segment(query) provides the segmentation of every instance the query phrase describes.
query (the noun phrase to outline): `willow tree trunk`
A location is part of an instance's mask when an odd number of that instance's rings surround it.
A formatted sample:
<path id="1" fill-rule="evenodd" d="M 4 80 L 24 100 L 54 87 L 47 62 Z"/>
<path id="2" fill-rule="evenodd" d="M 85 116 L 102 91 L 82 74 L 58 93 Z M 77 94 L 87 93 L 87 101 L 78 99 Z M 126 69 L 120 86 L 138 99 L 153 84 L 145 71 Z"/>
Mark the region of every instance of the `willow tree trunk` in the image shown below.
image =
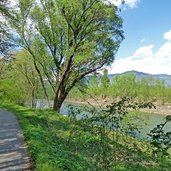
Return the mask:
<path id="1" fill-rule="evenodd" d="M 67 95 L 67 94 L 64 89 L 64 87 L 60 87 L 60 89 L 59 87 L 55 95 L 53 109 L 58 112 L 60 112 L 60 111 L 62 104 L 64 101 Z"/>

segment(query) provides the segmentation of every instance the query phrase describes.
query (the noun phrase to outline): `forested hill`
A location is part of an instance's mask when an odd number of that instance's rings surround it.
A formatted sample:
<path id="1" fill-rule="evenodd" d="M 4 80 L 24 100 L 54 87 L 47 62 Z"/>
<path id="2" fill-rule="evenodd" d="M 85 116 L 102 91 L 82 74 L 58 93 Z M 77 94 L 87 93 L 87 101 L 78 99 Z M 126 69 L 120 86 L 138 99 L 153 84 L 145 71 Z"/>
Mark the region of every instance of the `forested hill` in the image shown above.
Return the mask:
<path id="1" fill-rule="evenodd" d="M 111 74 L 109 74 L 110 81 L 114 76 L 129 74 L 129 73 L 133 73 L 137 76 L 136 77 L 138 80 L 144 77 L 151 77 L 157 79 L 159 79 L 165 81 L 166 85 L 171 85 L 171 75 L 163 74 L 151 74 L 137 71 L 133 70 L 132 71 L 128 71 L 123 73 Z"/>

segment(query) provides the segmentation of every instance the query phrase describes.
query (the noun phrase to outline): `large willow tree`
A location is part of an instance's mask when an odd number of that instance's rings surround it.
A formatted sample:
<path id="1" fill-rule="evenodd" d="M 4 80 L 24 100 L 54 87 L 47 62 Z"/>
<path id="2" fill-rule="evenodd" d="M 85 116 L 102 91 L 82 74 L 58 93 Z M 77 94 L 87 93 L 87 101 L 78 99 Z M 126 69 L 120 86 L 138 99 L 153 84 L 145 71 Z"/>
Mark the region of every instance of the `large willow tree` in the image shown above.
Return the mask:
<path id="1" fill-rule="evenodd" d="M 34 60 L 34 65 L 39 76 L 46 97 L 48 98 L 48 94 L 46 90 L 47 82 L 50 85 L 54 92 L 54 110 L 59 111 L 63 102 L 72 88 L 82 79 L 86 76 L 112 63 L 119 46 L 123 38 L 122 25 L 122 20 L 119 16 L 117 7 L 111 4 L 106 3 L 104 0 L 19 0 L 16 9 L 13 13 L 15 14 L 15 19 L 10 22 L 15 32 L 15 38 L 17 38 L 17 42 L 30 53 Z"/>

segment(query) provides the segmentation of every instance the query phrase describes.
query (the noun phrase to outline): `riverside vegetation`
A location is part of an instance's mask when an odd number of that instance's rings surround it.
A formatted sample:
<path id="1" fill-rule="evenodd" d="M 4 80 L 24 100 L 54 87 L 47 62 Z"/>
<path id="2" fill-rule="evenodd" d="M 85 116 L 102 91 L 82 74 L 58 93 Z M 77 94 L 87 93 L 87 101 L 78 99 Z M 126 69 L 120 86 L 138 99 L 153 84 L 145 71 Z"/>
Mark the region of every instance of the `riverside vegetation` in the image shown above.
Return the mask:
<path id="1" fill-rule="evenodd" d="M 150 132 L 149 135 L 151 137 L 149 141 L 137 139 L 136 134 L 139 130 L 135 122 L 137 115 L 137 111 L 142 108 L 150 108 L 154 107 L 152 103 L 148 103 L 140 104 L 131 100 L 133 99 L 125 98 L 111 104 L 104 109 L 88 108 L 77 107 L 70 105 L 69 108 L 69 117 L 65 117 L 51 110 L 47 110 L 33 109 L 11 105 L 7 105 L 1 104 L 1 106 L 15 113 L 24 132 L 25 139 L 28 145 L 29 151 L 35 163 L 36 170 L 45 171 L 51 171 L 64 170 L 73 171 L 78 170 L 82 171 L 85 170 L 118 171 L 147 170 L 151 171 L 164 170 L 169 171 L 171 164 L 170 165 L 171 160 L 169 152 L 171 144 L 171 132 L 165 132 L 163 129 L 165 125 L 171 121 L 171 117 L 167 115 L 165 123 L 159 125 Z M 82 110 L 91 112 L 92 116 L 87 116 L 85 112 L 79 120 L 77 118 L 80 114 Z M 128 108 L 134 110 L 134 112 L 128 112 Z M 133 115 L 134 119 L 131 119 Z"/>
<path id="2" fill-rule="evenodd" d="M 138 101 L 149 101 L 156 102 L 162 104 L 171 102 L 171 85 L 168 85 L 165 80 L 155 78 L 152 76 L 145 76 L 137 78 L 135 73 L 133 72 L 126 73 L 122 75 L 118 75 L 114 76 L 109 79 L 108 72 L 109 71 L 105 70 L 104 69 L 103 74 L 98 74 L 96 73 L 89 77 L 86 81 L 82 82 L 82 84 L 78 85 L 70 92 L 69 98 L 74 100 L 75 99 L 79 100 L 92 98 L 93 97 L 98 100 L 99 99 L 106 99 L 110 101 L 112 101 L 118 98 L 119 97 L 125 97 L 123 96 L 131 97 L 135 98 Z M 77 93 L 77 97 L 73 96 Z"/>

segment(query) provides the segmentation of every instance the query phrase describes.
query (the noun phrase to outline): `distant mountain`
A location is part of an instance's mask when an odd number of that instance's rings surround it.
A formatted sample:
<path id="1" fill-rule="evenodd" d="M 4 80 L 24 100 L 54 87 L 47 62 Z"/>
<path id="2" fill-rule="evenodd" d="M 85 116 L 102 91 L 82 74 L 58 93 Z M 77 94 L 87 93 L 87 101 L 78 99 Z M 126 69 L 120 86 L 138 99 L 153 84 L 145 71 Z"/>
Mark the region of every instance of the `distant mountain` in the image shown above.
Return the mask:
<path id="1" fill-rule="evenodd" d="M 119 75 L 124 75 L 130 73 L 134 73 L 135 74 L 137 79 L 140 79 L 144 77 L 152 77 L 157 79 L 164 80 L 166 84 L 167 85 L 171 86 L 171 75 L 163 74 L 151 74 L 137 71 L 133 70 L 131 71 L 127 71 L 123 73 L 111 74 L 109 74 L 109 78 L 111 79 L 116 76 Z"/>

